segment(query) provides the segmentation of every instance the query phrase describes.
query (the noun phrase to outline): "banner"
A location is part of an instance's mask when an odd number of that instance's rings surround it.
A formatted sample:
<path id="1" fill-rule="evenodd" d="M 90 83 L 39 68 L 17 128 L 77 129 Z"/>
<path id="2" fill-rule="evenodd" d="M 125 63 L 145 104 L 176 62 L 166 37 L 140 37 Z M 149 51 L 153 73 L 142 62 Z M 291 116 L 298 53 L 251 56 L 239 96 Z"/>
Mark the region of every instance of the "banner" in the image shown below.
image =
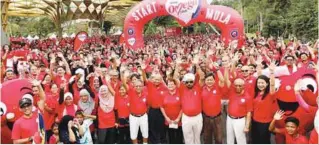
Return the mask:
<path id="1" fill-rule="evenodd" d="M 74 51 L 79 51 L 79 50 L 84 43 L 85 41 L 88 37 L 88 36 L 87 32 L 81 31 L 83 32 L 79 32 L 76 36 L 74 40 Z"/>
<path id="2" fill-rule="evenodd" d="M 210 23 L 214 25 L 222 31 L 221 38 L 227 46 L 232 40 L 238 40 L 238 49 L 244 44 L 244 23 L 243 19 L 239 13 L 235 10 L 229 7 L 217 5 L 210 5 L 209 2 L 211 0 L 155 0 L 153 1 L 143 1 L 138 4 L 130 10 L 125 19 L 124 24 L 124 30 L 125 40 L 127 47 L 136 50 L 136 49 L 144 47 L 143 33 L 144 25 L 154 18 L 161 16 L 173 16 L 181 26 L 188 26 L 197 22 L 201 22 Z"/>
<path id="3" fill-rule="evenodd" d="M 165 36 L 179 35 L 182 34 L 182 30 L 181 27 L 173 27 L 169 28 L 166 28 L 165 31 Z"/>

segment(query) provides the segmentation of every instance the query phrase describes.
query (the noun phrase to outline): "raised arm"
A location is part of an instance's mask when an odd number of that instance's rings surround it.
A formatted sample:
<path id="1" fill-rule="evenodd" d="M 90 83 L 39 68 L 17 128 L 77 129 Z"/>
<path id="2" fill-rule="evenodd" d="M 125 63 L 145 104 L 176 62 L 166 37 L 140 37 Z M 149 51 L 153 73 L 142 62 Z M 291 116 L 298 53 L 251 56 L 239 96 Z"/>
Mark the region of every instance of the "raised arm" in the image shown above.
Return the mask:
<path id="1" fill-rule="evenodd" d="M 272 61 L 269 67 L 270 75 L 270 92 L 269 92 L 272 96 L 275 92 L 275 88 L 276 90 L 275 85 L 275 76 L 274 71 L 276 67 L 275 62 L 276 61 Z"/>
<path id="2" fill-rule="evenodd" d="M 231 82 L 229 78 L 229 64 L 225 66 L 224 74 L 225 82 L 226 85 L 229 89 L 231 85 Z"/>
<path id="3" fill-rule="evenodd" d="M 281 110 L 278 110 L 275 114 L 273 119 L 270 124 L 268 130 L 269 128 L 269 131 L 276 133 L 281 133 L 279 129 L 275 127 L 275 123 L 277 120 L 281 120 L 282 119 L 285 112 Z"/>
<path id="4" fill-rule="evenodd" d="M 59 56 L 62 60 L 65 66 L 66 72 L 68 75 L 71 75 L 71 70 L 69 65 L 62 53 L 58 53 L 58 58 Z"/>

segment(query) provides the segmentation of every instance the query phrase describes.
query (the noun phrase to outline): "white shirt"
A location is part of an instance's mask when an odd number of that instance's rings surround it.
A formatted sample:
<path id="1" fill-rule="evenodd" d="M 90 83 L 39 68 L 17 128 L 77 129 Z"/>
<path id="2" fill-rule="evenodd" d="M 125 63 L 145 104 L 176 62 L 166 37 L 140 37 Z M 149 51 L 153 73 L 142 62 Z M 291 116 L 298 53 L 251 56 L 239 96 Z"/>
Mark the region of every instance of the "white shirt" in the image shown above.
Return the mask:
<path id="1" fill-rule="evenodd" d="M 91 119 L 85 119 L 83 122 L 83 124 L 81 126 L 83 130 L 84 134 L 83 135 L 81 139 L 80 137 L 80 143 L 83 144 L 93 144 L 92 138 L 90 130 L 89 126 L 90 128 L 90 126 L 93 122 L 93 120 Z"/>

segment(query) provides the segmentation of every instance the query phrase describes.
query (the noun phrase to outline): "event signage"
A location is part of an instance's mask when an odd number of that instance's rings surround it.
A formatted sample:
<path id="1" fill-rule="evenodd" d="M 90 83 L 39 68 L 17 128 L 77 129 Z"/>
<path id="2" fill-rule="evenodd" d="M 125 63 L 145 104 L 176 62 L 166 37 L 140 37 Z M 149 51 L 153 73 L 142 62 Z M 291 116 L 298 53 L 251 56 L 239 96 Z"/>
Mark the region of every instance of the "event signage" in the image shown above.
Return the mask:
<path id="1" fill-rule="evenodd" d="M 240 48 L 244 43 L 244 24 L 242 16 L 235 10 L 229 7 L 218 5 L 212 5 L 208 4 L 208 0 L 144 0 L 131 9 L 126 18 L 124 22 L 124 40 L 128 48 L 136 50 L 136 49 L 144 47 L 143 33 L 144 25 L 153 19 L 160 16 L 170 16 L 174 17 L 181 26 L 188 26 L 197 22 L 201 22 L 213 24 L 217 27 L 222 31 L 220 36 L 223 41 L 227 46 L 232 40 L 237 40 L 238 44 L 237 47 Z"/>

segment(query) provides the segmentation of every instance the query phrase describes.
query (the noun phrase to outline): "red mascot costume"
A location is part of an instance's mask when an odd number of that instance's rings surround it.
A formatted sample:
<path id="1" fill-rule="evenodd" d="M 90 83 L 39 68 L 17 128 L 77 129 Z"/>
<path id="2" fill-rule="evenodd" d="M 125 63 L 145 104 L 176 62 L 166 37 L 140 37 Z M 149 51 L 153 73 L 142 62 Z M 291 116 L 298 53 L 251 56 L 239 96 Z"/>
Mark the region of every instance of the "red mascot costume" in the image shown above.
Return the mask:
<path id="1" fill-rule="evenodd" d="M 303 89 L 301 95 L 303 100 L 308 104 L 312 106 L 317 106 L 316 99 L 318 95 L 318 84 L 316 80 L 316 74 L 314 70 L 304 67 L 300 68 L 294 73 L 292 75 L 279 77 L 279 86 L 278 90 L 276 94 L 277 98 L 278 108 L 285 111 L 285 114 L 282 120 L 276 122 L 276 128 L 284 128 L 285 124 L 284 120 L 288 117 L 294 117 L 298 118 L 300 122 L 299 127 L 299 132 L 304 135 L 313 129 L 314 121 L 315 116 L 316 112 L 307 110 L 300 106 L 296 99 L 296 95 L 294 89 L 295 83 L 301 78 L 303 86 L 301 86 Z M 276 144 L 284 144 L 285 140 L 284 136 L 276 135 Z"/>
<path id="2" fill-rule="evenodd" d="M 1 100 L 0 104 L 1 124 L 1 144 L 12 144 L 13 142 L 11 138 L 11 132 L 14 122 L 18 119 L 23 115 L 20 111 L 19 108 L 19 100 L 26 94 L 30 94 L 32 93 L 31 84 L 28 80 L 22 79 L 15 79 L 17 80 L 13 80 L 5 82 L 1 85 Z"/>

